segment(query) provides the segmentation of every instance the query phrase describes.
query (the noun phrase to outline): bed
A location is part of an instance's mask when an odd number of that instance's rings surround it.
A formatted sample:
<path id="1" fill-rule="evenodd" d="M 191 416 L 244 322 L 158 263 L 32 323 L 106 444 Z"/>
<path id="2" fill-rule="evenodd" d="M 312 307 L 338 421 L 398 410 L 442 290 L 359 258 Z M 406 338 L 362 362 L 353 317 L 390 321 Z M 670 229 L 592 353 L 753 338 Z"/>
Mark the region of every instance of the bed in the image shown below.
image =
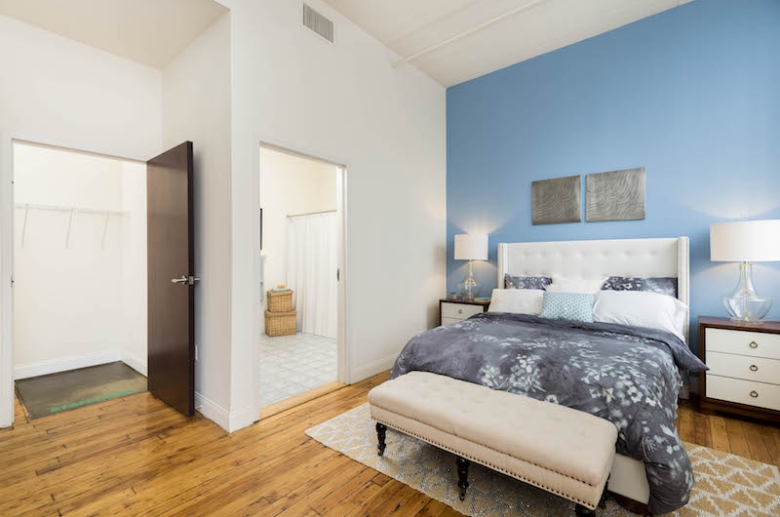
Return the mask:
<path id="1" fill-rule="evenodd" d="M 665 513 L 684 505 L 693 484 L 692 469 L 674 426 L 678 390 L 682 384 L 680 369 L 695 371 L 702 364 L 689 350 L 684 340 L 642 329 L 604 324 L 577 324 L 525 316 L 497 313 L 478 315 L 458 324 L 435 329 L 414 338 L 402 352 L 391 374 L 391 378 L 412 371 L 429 371 L 580 409 L 615 422 L 624 439 L 620 440 L 609 483 L 609 491 L 637 504 L 636 509 Z M 614 276 L 637 277 L 677 277 L 677 298 L 687 305 L 689 301 L 689 245 L 687 237 L 676 238 L 519 243 L 505 243 L 498 246 L 498 285 L 504 287 L 504 275 L 562 277 L 573 279 Z M 582 384 L 581 379 L 594 374 L 582 365 L 589 362 L 591 370 L 600 369 L 595 376 L 618 374 L 630 379 L 625 384 L 636 384 L 658 414 L 650 415 L 644 401 L 636 402 L 638 410 L 633 414 L 631 404 L 614 397 L 602 409 L 588 407 L 588 401 L 563 393 L 566 382 Z M 555 345 L 542 344 L 541 358 L 534 364 L 528 346 L 555 341 Z M 506 350 L 516 351 L 511 342 L 522 342 L 523 352 L 507 358 Z M 603 392 L 605 383 L 597 380 L 593 385 Z M 687 319 L 682 337 L 687 341 L 688 325 Z M 634 436 L 643 430 L 648 436 Z M 621 415 L 620 403 L 625 409 L 625 415 Z"/>

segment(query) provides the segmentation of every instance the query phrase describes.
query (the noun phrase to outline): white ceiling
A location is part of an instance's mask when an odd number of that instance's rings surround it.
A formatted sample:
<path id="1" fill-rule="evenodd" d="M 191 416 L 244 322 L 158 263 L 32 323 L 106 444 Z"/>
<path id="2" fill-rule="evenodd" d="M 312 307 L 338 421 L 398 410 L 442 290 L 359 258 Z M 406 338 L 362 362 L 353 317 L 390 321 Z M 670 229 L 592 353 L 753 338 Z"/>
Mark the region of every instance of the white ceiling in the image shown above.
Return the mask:
<path id="1" fill-rule="evenodd" d="M 46 30 L 152 67 L 163 68 L 228 9 L 212 0 L 0 0 L 0 13 Z"/>
<path id="2" fill-rule="evenodd" d="M 563 47 L 691 1 L 687 0 L 324 0 L 330 5 L 444 86 L 450 86 Z"/>

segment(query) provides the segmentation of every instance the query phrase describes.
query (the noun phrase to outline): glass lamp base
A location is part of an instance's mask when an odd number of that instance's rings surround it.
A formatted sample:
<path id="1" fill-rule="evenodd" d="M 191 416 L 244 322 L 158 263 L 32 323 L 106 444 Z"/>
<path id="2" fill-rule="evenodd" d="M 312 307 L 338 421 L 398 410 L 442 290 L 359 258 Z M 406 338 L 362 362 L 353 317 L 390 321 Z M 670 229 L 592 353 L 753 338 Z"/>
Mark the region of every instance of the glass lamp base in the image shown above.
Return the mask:
<path id="1" fill-rule="evenodd" d="M 469 284 L 467 279 L 463 284 L 462 294 L 463 298 L 469 301 L 474 301 L 478 297 L 479 291 L 479 286 L 475 281 L 473 284 Z"/>
<path id="2" fill-rule="evenodd" d="M 480 285 L 473 276 L 473 268 L 472 261 L 469 261 L 469 272 L 466 278 L 459 285 L 462 297 L 469 301 L 473 301 L 479 294 Z"/>
<path id="3" fill-rule="evenodd" d="M 752 264 L 744 262 L 740 266 L 740 276 L 739 281 L 735 289 L 722 298 L 723 304 L 733 321 L 742 322 L 758 322 L 764 318 L 769 311 L 772 305 L 772 299 L 758 296 L 755 290 L 752 280 Z"/>

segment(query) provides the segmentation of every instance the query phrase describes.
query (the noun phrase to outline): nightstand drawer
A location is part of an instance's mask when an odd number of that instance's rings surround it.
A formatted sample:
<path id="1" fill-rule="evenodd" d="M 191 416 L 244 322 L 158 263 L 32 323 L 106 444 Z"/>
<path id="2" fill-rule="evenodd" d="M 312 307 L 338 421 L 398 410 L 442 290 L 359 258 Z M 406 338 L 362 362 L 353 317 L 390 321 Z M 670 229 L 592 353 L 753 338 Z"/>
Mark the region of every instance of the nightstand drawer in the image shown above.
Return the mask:
<path id="1" fill-rule="evenodd" d="M 476 314 L 480 314 L 484 311 L 484 307 L 480 305 L 474 305 L 453 303 L 441 302 L 441 314 L 442 320 L 449 318 L 453 319 L 464 320 Z"/>
<path id="2" fill-rule="evenodd" d="M 709 375 L 721 376 L 780 385 L 780 360 L 761 358 L 707 351 L 706 363 L 710 370 L 706 373 Z"/>
<path id="3" fill-rule="evenodd" d="M 780 411 L 780 386 L 743 380 L 733 379 L 709 374 L 706 379 L 706 398 L 715 399 L 763 408 Z"/>
<path id="4" fill-rule="evenodd" d="M 443 317 L 442 320 L 441 325 L 443 326 L 451 324 L 459 323 L 463 321 L 462 319 L 458 319 L 452 318 Z"/>
<path id="5" fill-rule="evenodd" d="M 769 358 L 780 359 L 780 335 L 767 333 L 707 328 L 706 333 L 706 348 L 708 352 L 719 352 Z"/>

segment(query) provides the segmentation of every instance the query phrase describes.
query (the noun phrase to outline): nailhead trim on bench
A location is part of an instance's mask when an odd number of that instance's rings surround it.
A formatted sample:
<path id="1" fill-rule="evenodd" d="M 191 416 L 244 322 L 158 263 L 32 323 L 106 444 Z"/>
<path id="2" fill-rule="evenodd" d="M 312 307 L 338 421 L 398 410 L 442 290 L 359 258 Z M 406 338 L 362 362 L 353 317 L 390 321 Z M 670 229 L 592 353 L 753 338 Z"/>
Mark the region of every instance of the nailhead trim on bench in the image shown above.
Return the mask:
<path id="1" fill-rule="evenodd" d="M 468 455 L 464 454 L 449 447 L 390 423 L 374 418 L 378 422 L 403 433 L 412 436 L 437 447 L 502 473 L 536 487 L 555 494 L 573 502 L 581 504 L 592 510 L 597 509 L 598 503 L 595 506 L 590 503 L 564 493 L 529 479 Z M 520 460 L 538 467 L 587 485 L 593 487 L 595 486 L 578 479 L 537 464 L 524 460 Z M 505 454 L 490 447 L 480 444 L 477 442 L 472 442 L 500 454 Z"/>
<path id="2" fill-rule="evenodd" d="M 549 471 L 591 487 L 595 488 L 597 486 L 585 481 L 567 474 L 563 473 L 542 465 L 520 458 L 514 458 L 535 466 Z M 463 439 L 486 448 L 498 454 L 509 456 L 508 454 L 476 441 L 466 439 L 461 437 Z M 413 434 L 392 425 L 386 424 L 408 434 Z M 388 412 L 393 412 L 378 406 L 376 406 Z M 419 422 L 425 425 L 430 425 L 423 422 Z M 446 431 L 438 430 L 446 434 Z"/>

